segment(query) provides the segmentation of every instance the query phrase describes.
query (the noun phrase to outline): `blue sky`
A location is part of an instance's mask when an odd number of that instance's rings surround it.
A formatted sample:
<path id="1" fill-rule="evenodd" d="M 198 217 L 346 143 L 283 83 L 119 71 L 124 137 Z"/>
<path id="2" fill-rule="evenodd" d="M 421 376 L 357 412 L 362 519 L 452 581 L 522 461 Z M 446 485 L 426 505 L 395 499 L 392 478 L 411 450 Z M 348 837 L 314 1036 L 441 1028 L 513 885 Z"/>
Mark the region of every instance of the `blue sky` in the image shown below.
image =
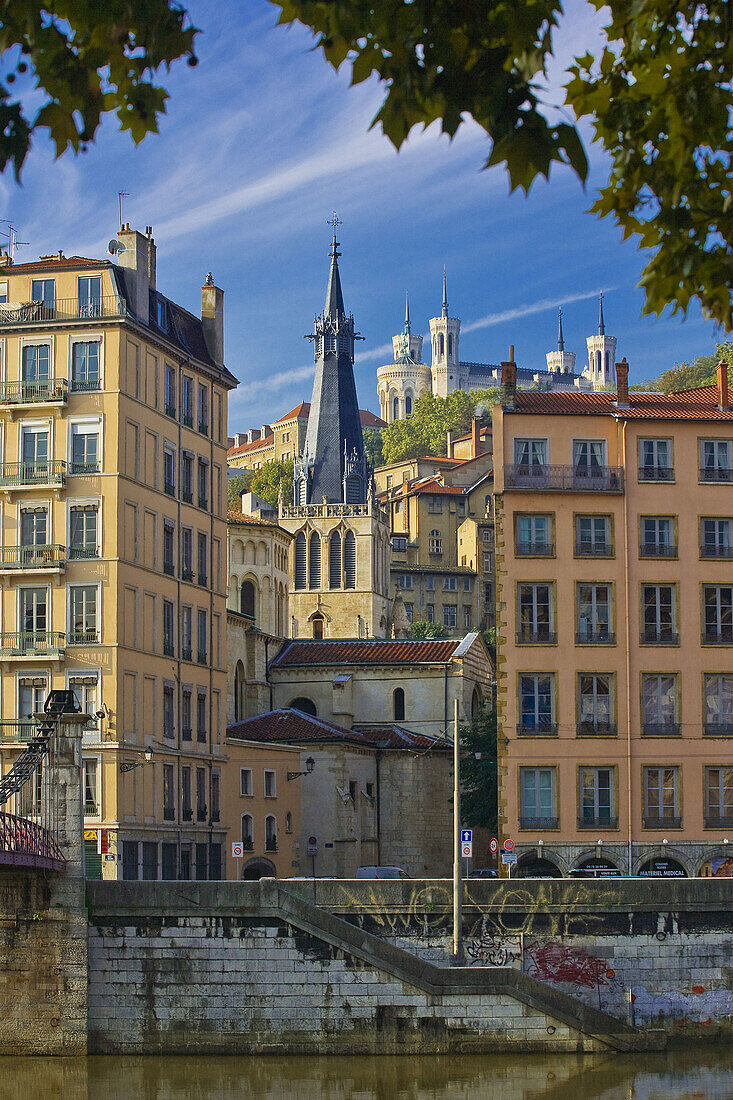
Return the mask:
<path id="1" fill-rule="evenodd" d="M 117 191 L 127 191 L 124 219 L 141 228 L 152 223 L 158 247 L 158 286 L 168 296 L 199 313 L 201 282 L 209 269 L 225 292 L 225 361 L 241 383 L 230 399 L 230 432 L 272 421 L 311 393 L 312 346 L 303 339 L 322 306 L 327 277 L 331 210 L 340 216 L 341 268 L 345 299 L 363 336 L 356 367 L 360 405 L 378 411 L 375 368 L 391 359 L 391 338 L 402 326 L 405 290 L 409 290 L 414 331 L 428 332 L 428 319 L 440 311 L 442 267 L 447 266 L 450 313 L 462 319 L 461 359 L 499 363 L 513 342 L 518 364 L 541 370 L 556 338 L 557 306 L 563 303 L 566 346 L 584 360 L 586 336 L 596 330 L 598 290 L 604 289 L 607 331 L 618 337 L 618 355 L 629 358 L 632 382 L 646 379 L 675 364 L 714 350 L 717 332 L 693 306 L 687 318 L 640 318 L 643 296 L 636 287 L 645 259 L 613 226 L 586 213 L 604 177 L 604 160 L 591 149 L 592 178 L 585 192 L 569 170 L 554 170 L 549 183 L 536 183 L 528 197 L 510 191 L 502 170 L 479 171 L 489 149 L 483 131 L 469 123 L 452 143 L 434 128 L 414 136 L 399 155 L 379 132 L 367 130 L 382 97 L 374 81 L 349 90 L 347 73 L 333 74 L 304 29 L 276 27 L 276 9 L 265 0 L 190 0 L 187 6 L 204 33 L 198 38 L 199 67 L 177 64 L 164 82 L 172 95 L 160 132 L 135 148 L 108 118 L 85 156 L 54 159 L 51 146 L 39 134 L 19 188 L 8 174 L 0 182 L 0 217 L 12 220 L 28 244 L 17 253 L 18 262 L 58 250 L 100 257 L 117 228 Z M 597 42 L 597 19 L 585 0 L 571 0 L 557 47 L 562 60 Z"/>

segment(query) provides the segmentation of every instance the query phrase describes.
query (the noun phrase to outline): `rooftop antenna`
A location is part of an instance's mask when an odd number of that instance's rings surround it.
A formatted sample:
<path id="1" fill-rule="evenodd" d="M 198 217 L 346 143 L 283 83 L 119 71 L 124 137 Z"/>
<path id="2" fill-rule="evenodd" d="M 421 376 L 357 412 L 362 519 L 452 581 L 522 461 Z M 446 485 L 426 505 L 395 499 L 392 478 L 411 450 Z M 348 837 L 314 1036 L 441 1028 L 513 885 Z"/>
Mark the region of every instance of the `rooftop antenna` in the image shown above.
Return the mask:
<path id="1" fill-rule="evenodd" d="M 122 191 L 118 191 L 119 215 L 119 223 L 121 227 L 124 223 L 123 222 L 123 201 L 125 197 L 129 197 L 129 193 Z"/>
<path id="2" fill-rule="evenodd" d="M 18 239 L 16 227 L 11 224 L 10 221 L 3 219 L 8 228 L 7 232 L 8 236 L 8 255 L 12 263 L 14 257 L 15 249 L 28 244 L 30 242 L 23 242 Z"/>

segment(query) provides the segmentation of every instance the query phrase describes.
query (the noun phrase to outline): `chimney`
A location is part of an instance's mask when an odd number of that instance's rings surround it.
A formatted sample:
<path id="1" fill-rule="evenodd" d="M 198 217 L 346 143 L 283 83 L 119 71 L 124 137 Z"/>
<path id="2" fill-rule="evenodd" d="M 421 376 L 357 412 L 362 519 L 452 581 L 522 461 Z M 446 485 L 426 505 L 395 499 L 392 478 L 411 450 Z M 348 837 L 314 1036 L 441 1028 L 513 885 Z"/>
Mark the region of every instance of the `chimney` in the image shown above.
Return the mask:
<path id="1" fill-rule="evenodd" d="M 202 289 L 202 308 L 201 315 L 204 335 L 209 352 L 213 360 L 219 365 L 223 365 L 224 357 L 223 306 L 224 292 L 214 284 L 212 273 L 209 271 Z"/>
<path id="2" fill-rule="evenodd" d="M 717 364 L 716 370 L 717 378 L 718 400 L 718 408 L 722 411 L 727 411 L 730 407 L 729 403 L 728 380 L 728 370 L 727 363 L 721 359 Z"/>
<path id="3" fill-rule="evenodd" d="M 628 384 L 629 366 L 625 356 L 621 361 L 616 363 L 617 397 L 616 405 L 621 408 L 630 408 Z"/>
<path id="4" fill-rule="evenodd" d="M 509 354 L 509 361 L 501 362 L 500 401 L 502 406 L 506 408 L 514 408 L 516 403 L 516 390 L 517 368 L 514 359 L 514 345 L 510 345 Z"/>
<path id="5" fill-rule="evenodd" d="M 124 249 L 118 253 L 119 266 L 131 274 L 130 287 L 133 310 L 136 317 L 145 323 L 149 322 L 149 289 L 155 289 L 156 273 L 156 247 L 151 235 L 152 231 L 151 227 L 146 227 L 150 232 L 146 235 L 130 228 L 129 223 L 123 223 L 120 227 L 118 238 Z"/>
<path id="6" fill-rule="evenodd" d="M 453 455 L 453 433 L 451 429 L 446 432 L 447 444 L 447 457 L 452 459 Z"/>
<path id="7" fill-rule="evenodd" d="M 481 452 L 481 422 L 478 417 L 474 417 L 472 423 L 471 457 L 474 458 L 478 457 Z"/>

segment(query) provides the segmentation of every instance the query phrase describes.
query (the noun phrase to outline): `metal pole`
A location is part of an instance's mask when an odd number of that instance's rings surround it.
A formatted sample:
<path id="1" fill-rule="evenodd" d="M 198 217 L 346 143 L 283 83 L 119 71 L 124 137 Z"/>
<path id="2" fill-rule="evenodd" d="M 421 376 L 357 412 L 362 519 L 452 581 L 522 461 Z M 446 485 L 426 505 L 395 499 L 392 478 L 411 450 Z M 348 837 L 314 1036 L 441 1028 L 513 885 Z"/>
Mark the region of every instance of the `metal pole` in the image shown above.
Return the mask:
<path id="1" fill-rule="evenodd" d="M 464 960 L 462 926 L 462 892 L 461 869 L 461 818 L 460 795 L 460 761 L 458 699 L 454 700 L 454 833 L 453 900 L 454 919 L 453 926 L 453 965 L 463 965 Z"/>

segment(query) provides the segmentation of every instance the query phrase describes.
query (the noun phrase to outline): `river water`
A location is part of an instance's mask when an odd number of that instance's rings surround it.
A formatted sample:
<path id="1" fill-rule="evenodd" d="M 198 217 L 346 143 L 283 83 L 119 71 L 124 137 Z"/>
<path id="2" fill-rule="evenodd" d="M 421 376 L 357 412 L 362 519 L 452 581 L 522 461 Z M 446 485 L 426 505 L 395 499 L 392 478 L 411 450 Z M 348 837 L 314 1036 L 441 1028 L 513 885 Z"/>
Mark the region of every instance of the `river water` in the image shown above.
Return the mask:
<path id="1" fill-rule="evenodd" d="M 606 1100 L 702 1100 L 733 1097 L 733 1052 L 728 1045 L 650 1055 L 522 1056 L 331 1057 L 221 1056 L 181 1057 L 0 1058 L 0 1100 L 246 1100 L 501 1100 L 586 1100 L 591 1097 Z"/>

